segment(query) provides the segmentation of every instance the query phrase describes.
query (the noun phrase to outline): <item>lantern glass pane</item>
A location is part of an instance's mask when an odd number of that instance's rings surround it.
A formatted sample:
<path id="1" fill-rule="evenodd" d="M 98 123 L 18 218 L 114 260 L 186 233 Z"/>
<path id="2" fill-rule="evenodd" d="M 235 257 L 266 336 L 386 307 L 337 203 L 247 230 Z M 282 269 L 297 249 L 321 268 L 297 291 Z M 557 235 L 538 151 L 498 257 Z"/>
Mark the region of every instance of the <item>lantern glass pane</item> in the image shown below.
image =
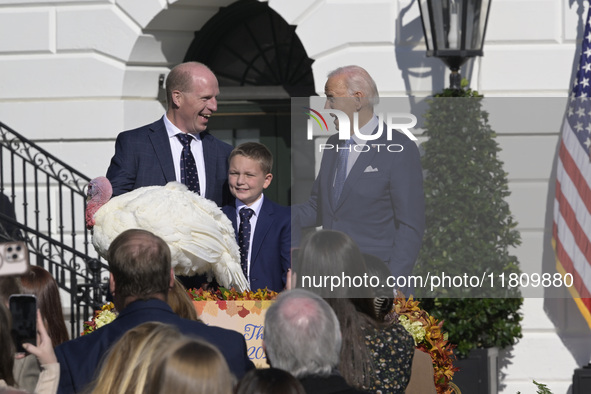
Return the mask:
<path id="1" fill-rule="evenodd" d="M 448 5 L 448 0 L 439 1 L 431 1 L 432 18 L 433 18 L 435 25 L 435 47 L 437 50 L 444 49 L 448 48 L 448 42 L 447 37 L 449 26 L 448 19 L 449 21 L 449 16 L 447 11 Z"/>
<path id="2" fill-rule="evenodd" d="M 443 23 L 447 25 L 446 28 L 447 42 L 446 49 L 456 50 L 460 49 L 462 42 L 462 30 L 463 10 L 461 6 L 461 0 L 449 0 L 441 2 L 446 16 Z"/>
<path id="3" fill-rule="evenodd" d="M 421 17 L 425 36 L 425 42 L 427 50 L 431 50 L 435 49 L 433 44 L 432 21 L 430 17 L 429 5 L 427 3 L 430 1 L 426 0 L 420 0 L 419 3 Z"/>
<path id="4" fill-rule="evenodd" d="M 419 4 L 427 48 L 429 56 L 433 55 L 440 57 L 458 56 L 465 57 L 482 55 L 482 49 L 486 27 L 488 12 L 491 0 L 418 0 Z"/>
<path id="5" fill-rule="evenodd" d="M 488 16 L 490 4 L 490 0 L 481 0 L 479 9 L 478 18 L 479 22 L 478 23 L 479 40 L 475 48 L 479 50 L 483 49 L 485 35 L 486 31 L 486 27 Z"/>

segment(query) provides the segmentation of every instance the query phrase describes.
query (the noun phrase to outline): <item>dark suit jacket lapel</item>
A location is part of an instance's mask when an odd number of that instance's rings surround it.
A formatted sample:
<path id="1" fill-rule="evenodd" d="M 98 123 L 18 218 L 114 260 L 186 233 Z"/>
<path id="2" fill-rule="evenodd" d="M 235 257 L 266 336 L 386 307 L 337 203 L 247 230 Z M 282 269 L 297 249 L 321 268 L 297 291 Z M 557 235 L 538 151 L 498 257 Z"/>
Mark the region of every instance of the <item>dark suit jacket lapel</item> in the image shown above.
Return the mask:
<path id="1" fill-rule="evenodd" d="M 233 205 L 227 205 L 222 207 L 222 210 L 226 216 L 230 219 L 231 223 L 232 223 L 235 234 L 236 241 L 238 242 L 238 229 L 237 216 L 237 212 L 235 204 L 231 204 Z"/>
<path id="2" fill-rule="evenodd" d="M 336 207 L 333 206 L 332 191 L 334 184 L 335 176 L 338 157 L 338 152 L 334 149 L 324 151 L 324 155 L 326 155 L 326 165 L 321 165 L 320 170 L 323 174 L 323 181 L 326 192 L 326 196 L 325 197 L 330 205 L 335 211 Z M 341 141 L 335 136 L 334 140 L 331 143 L 330 138 L 328 142 L 336 145 L 340 144 Z"/>
<path id="3" fill-rule="evenodd" d="M 202 144 L 204 159 L 206 175 L 206 197 L 215 195 L 216 181 L 216 172 L 217 166 L 216 159 L 217 155 L 216 148 L 213 138 L 208 131 L 205 131 L 199 134 L 202 140 Z"/>
<path id="4" fill-rule="evenodd" d="M 345 181 L 341 195 L 337 204 L 335 210 L 340 206 L 357 183 L 359 178 L 364 172 L 367 167 L 371 164 L 377 152 L 377 148 L 373 148 L 372 145 L 379 144 L 387 144 L 387 139 L 384 137 L 387 133 L 383 133 L 377 140 L 370 141 L 366 141 L 366 144 L 370 146 L 370 150 L 366 152 L 361 152 L 357 158 L 357 159 Z M 385 146 L 381 146 L 380 149 L 385 149 Z M 374 131 L 374 134 L 377 130 L 377 127 Z"/>
<path id="5" fill-rule="evenodd" d="M 163 172 L 166 182 L 176 181 L 176 177 L 174 167 L 169 138 L 163 120 L 161 119 L 150 126 L 150 130 L 149 137 Z"/>
<path id="6" fill-rule="evenodd" d="M 263 240 L 268 232 L 273 221 L 274 211 L 272 206 L 266 201 L 268 200 L 263 200 L 263 203 L 257 219 L 255 231 L 253 239 L 253 243 L 251 251 L 251 256 L 250 260 L 251 262 L 255 261 L 260 251 L 263 244 Z"/>

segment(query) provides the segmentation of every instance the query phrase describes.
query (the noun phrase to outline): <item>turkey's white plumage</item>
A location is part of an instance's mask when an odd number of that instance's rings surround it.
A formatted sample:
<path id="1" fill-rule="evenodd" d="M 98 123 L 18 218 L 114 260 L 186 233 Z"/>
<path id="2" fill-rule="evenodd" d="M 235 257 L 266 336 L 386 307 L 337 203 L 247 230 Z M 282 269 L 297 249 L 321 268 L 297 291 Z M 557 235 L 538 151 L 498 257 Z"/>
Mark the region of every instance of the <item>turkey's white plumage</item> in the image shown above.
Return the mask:
<path id="1" fill-rule="evenodd" d="M 206 274 L 213 275 L 222 286 L 229 287 L 233 285 L 241 291 L 248 289 L 248 284 L 240 265 L 240 256 L 232 224 L 222 211 L 215 203 L 188 190 L 186 186 L 177 182 L 171 182 L 164 186 L 155 186 L 143 187 L 110 199 L 94 215 L 94 223 L 92 243 L 99 254 L 104 257 L 112 240 L 123 231 L 134 228 L 144 229 L 161 237 L 169 246 L 172 257 L 172 264 L 176 274 L 183 275 Z"/>

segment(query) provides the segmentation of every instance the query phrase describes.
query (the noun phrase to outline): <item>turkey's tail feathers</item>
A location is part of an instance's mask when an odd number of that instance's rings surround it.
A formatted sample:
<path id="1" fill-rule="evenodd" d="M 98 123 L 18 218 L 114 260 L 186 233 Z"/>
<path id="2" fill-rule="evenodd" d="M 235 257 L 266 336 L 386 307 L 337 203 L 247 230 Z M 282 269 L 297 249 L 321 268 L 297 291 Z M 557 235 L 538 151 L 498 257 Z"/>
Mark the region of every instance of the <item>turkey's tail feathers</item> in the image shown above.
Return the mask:
<path id="1" fill-rule="evenodd" d="M 243 273 L 240 263 L 240 252 L 234 236 L 234 232 L 231 222 L 224 214 L 213 216 L 217 223 L 216 227 L 211 226 L 199 232 L 191 232 L 191 242 L 171 243 L 172 261 L 176 264 L 175 273 L 183 275 L 205 274 L 215 277 L 219 284 L 227 288 L 235 287 L 239 291 L 249 290 L 248 282 Z M 174 256 L 173 248 L 178 247 L 178 255 Z"/>
<path id="2" fill-rule="evenodd" d="M 217 279 L 223 286 L 230 289 L 233 285 L 237 290 L 242 292 L 248 290 L 250 290 L 248 282 L 242 271 L 240 264 L 213 264 L 214 275 Z M 226 281 L 226 284 L 221 283 Z M 222 281 L 220 282 L 220 278 Z"/>
<path id="3" fill-rule="evenodd" d="M 187 261 L 180 259 L 173 259 L 173 263 L 177 263 L 174 268 L 176 275 L 186 275 L 190 276 L 198 274 L 204 274 L 215 277 L 219 284 L 227 288 L 235 287 L 239 291 L 244 291 L 249 290 L 249 286 L 241 268 L 240 264 L 236 262 L 236 258 L 232 256 L 229 252 L 223 251 L 220 256 L 213 258 L 209 255 L 206 259 L 197 256 L 185 250 L 185 255 L 189 255 L 191 260 Z"/>

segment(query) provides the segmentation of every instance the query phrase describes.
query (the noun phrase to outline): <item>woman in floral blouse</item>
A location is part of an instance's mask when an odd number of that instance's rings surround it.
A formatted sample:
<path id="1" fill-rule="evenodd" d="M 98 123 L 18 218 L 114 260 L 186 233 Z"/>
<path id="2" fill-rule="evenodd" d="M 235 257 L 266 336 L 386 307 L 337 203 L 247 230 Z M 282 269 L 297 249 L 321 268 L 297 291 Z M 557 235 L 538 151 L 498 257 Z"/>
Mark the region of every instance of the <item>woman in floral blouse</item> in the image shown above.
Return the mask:
<path id="1" fill-rule="evenodd" d="M 340 286 L 336 288 L 318 287 L 304 287 L 305 283 L 301 279 L 305 274 L 320 277 L 335 275 L 340 277 L 344 274 L 351 277 L 357 276 L 362 277 L 375 270 L 367 268 L 365 260 L 375 265 L 376 261 L 370 256 L 363 257 L 358 247 L 351 238 L 344 233 L 330 230 L 321 230 L 314 233 L 304 241 L 298 255 L 295 271 L 299 286 L 321 294 L 333 308 L 339 320 L 343 340 L 339 370 L 350 386 L 376 393 L 403 393 L 410 379 L 412 360 L 414 353 L 414 342 L 411 335 L 400 325 L 384 318 L 392 306 L 393 293 L 385 297 L 376 293 L 370 288 Z"/>

